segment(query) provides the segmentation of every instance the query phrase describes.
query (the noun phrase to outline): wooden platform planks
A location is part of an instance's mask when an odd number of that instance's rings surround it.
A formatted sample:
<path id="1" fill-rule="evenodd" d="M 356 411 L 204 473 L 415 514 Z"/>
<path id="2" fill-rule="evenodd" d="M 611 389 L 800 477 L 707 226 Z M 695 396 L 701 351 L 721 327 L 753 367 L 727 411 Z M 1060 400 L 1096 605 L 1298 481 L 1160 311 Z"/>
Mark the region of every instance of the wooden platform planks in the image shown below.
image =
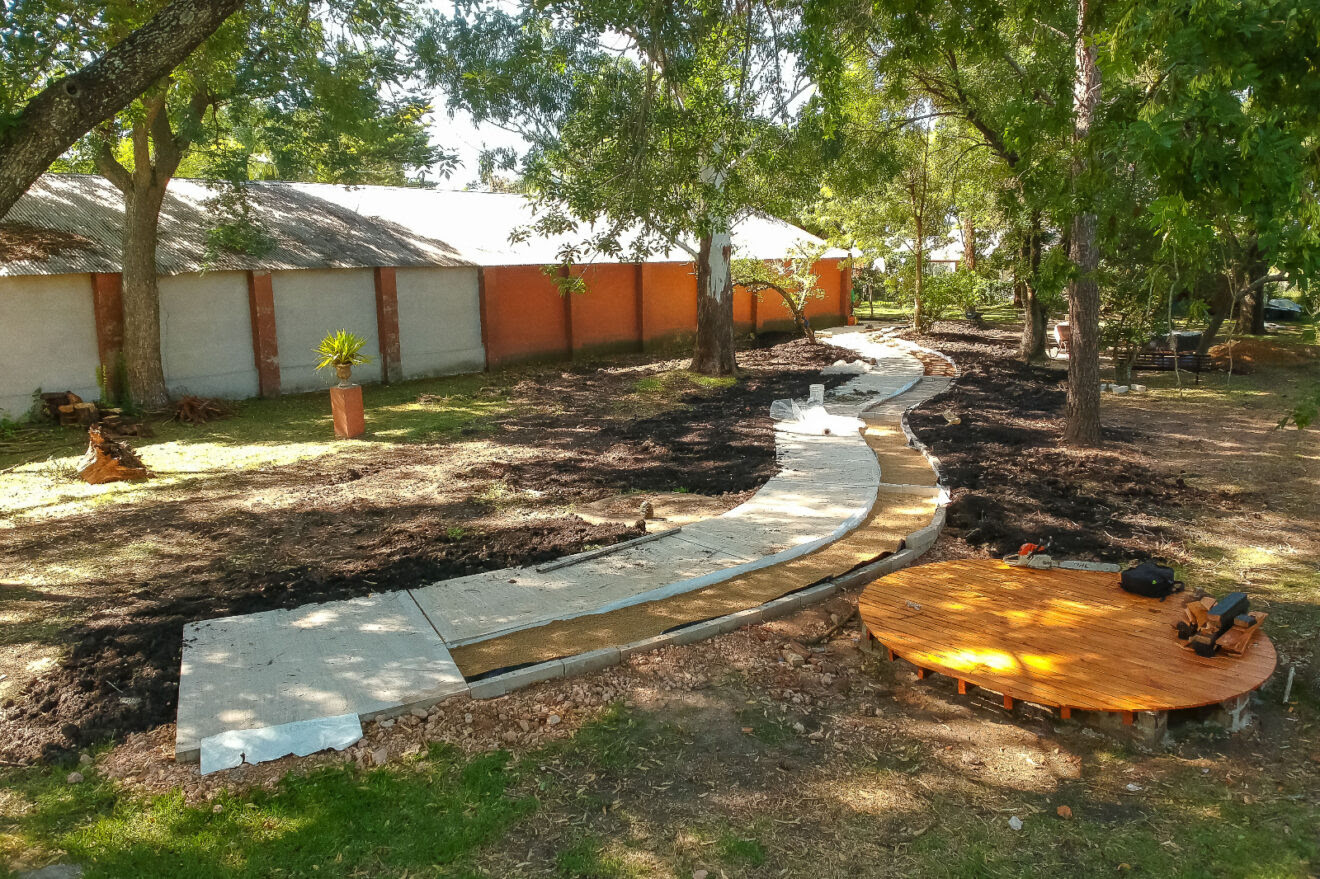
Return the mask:
<path id="1" fill-rule="evenodd" d="M 1161 711 L 1215 704 L 1257 688 L 1272 674 L 1278 658 L 1267 636 L 1258 637 L 1245 656 L 1204 658 L 1182 647 L 1171 626 L 1181 615 L 1181 598 L 1160 602 L 1131 595 L 1119 589 L 1116 574 L 1055 569 L 1043 571 L 1012 567 L 996 560 L 974 559 L 935 563 L 901 570 L 871 583 L 860 598 L 860 615 L 870 634 L 894 653 L 920 667 L 1015 698 L 1049 706 L 1102 711 Z"/>

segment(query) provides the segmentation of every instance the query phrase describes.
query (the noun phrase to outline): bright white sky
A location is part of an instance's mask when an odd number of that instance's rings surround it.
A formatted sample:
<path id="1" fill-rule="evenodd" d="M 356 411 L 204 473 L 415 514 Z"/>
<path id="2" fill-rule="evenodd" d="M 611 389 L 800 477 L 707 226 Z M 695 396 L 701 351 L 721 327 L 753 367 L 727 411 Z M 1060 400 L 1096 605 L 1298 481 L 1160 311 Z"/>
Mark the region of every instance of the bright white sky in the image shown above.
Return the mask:
<path id="1" fill-rule="evenodd" d="M 511 147 L 521 151 L 527 147 L 526 141 L 514 134 L 490 125 L 477 126 L 466 112 L 460 112 L 450 117 L 443 92 L 437 91 L 432 97 L 434 109 L 429 127 L 432 143 L 458 154 L 460 165 L 448 180 L 429 180 L 445 188 L 461 188 L 477 180 L 478 156 L 484 149 Z M 428 0 L 427 4 L 446 15 L 452 15 L 453 7 L 451 0 Z M 515 2 L 507 2 L 506 6 L 511 10 L 517 7 Z"/>

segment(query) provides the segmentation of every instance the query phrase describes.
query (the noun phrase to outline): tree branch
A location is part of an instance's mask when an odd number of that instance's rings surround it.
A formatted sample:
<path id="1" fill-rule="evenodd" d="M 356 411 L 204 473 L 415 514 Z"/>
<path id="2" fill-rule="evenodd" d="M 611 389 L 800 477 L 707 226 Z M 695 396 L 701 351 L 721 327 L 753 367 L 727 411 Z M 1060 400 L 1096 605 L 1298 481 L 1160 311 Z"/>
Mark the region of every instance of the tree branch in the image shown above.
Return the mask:
<path id="1" fill-rule="evenodd" d="M 58 79 L 31 99 L 0 139 L 0 218 L 60 155 L 98 124 L 114 115 L 184 60 L 232 14 L 243 5 L 243 0 L 175 0 L 96 60 L 71 75 Z"/>

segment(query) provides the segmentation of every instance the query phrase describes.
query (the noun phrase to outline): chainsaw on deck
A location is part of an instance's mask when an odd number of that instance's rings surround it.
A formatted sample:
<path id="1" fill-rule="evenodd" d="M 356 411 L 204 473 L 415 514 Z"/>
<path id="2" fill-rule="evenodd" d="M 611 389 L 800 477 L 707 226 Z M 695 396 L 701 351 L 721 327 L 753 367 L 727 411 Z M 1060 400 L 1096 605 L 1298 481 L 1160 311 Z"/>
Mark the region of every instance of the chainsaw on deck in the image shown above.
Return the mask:
<path id="1" fill-rule="evenodd" d="M 1050 542 L 1047 538 L 1042 544 L 1024 543 L 1016 554 L 1006 556 L 1002 559 L 1008 565 L 1040 569 L 1052 569 L 1055 565 L 1054 559 L 1046 552 Z"/>

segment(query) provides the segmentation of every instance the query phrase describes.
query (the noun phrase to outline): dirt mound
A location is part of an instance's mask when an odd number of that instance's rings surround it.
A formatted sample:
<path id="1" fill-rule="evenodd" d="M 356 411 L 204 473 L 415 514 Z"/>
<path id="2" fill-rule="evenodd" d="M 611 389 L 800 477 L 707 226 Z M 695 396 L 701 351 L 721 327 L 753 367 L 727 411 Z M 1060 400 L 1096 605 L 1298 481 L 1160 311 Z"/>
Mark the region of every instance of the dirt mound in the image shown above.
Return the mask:
<path id="1" fill-rule="evenodd" d="M 1231 365 L 1235 372 L 1248 372 L 1251 368 L 1259 366 L 1278 366 L 1287 367 L 1304 365 L 1315 362 L 1320 356 L 1320 346 L 1284 343 L 1272 338 L 1244 338 L 1214 346 L 1209 352 L 1219 367 L 1226 369 Z"/>
<path id="2" fill-rule="evenodd" d="M 1103 450 L 1072 450 L 1061 445 L 1066 373 L 1056 366 L 1024 364 L 1014 356 L 1016 337 L 999 330 L 965 331 L 934 332 L 920 341 L 953 357 L 963 374 L 949 391 L 909 417 L 917 436 L 937 454 L 953 492 L 945 532 L 964 541 L 970 549 L 1001 556 L 1015 551 L 1023 543 L 1051 539 L 1055 556 L 1119 561 L 1154 552 L 1164 530 L 1145 515 L 1147 510 L 1181 505 L 1198 497 L 1194 489 L 1154 468 L 1142 449 L 1154 438 L 1106 430 Z M 942 414 L 951 409 L 962 421 L 950 425 Z"/>

